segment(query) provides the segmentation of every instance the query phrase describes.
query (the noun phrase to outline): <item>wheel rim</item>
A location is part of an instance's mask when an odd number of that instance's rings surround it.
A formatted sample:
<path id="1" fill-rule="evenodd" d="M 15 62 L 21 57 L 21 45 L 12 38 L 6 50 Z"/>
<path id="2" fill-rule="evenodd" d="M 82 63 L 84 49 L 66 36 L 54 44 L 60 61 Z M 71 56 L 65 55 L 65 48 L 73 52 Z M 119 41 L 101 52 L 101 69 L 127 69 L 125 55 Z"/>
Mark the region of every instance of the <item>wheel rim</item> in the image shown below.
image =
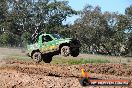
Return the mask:
<path id="1" fill-rule="evenodd" d="M 63 47 L 62 49 L 62 53 L 65 57 L 66 56 L 70 53 L 69 47 Z"/>
<path id="2" fill-rule="evenodd" d="M 39 60 L 40 56 L 38 54 L 34 56 L 35 61 L 36 60 Z"/>
<path id="3" fill-rule="evenodd" d="M 35 53 L 33 59 L 38 62 L 41 60 L 41 54 L 39 53 Z"/>

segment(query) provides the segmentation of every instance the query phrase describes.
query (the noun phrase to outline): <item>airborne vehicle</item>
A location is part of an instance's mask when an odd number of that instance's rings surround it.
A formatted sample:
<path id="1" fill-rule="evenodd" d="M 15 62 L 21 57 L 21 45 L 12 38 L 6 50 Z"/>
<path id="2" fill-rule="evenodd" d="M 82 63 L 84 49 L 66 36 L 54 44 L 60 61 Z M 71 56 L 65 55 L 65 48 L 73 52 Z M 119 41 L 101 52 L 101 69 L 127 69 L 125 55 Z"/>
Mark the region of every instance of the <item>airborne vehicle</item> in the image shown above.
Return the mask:
<path id="1" fill-rule="evenodd" d="M 59 55 L 59 54 L 65 57 L 69 56 L 70 55 L 74 57 L 77 57 L 79 54 L 80 43 L 77 39 L 67 38 L 63 38 L 59 36 L 61 35 L 55 34 L 48 34 L 44 33 L 46 34 L 42 34 L 37 37 L 35 42 L 29 45 L 27 45 L 28 52 L 28 56 L 30 56 L 36 63 L 37 61 L 37 63 L 42 61 L 42 60 L 46 63 L 50 63 L 52 61 L 52 57 L 55 55 Z"/>

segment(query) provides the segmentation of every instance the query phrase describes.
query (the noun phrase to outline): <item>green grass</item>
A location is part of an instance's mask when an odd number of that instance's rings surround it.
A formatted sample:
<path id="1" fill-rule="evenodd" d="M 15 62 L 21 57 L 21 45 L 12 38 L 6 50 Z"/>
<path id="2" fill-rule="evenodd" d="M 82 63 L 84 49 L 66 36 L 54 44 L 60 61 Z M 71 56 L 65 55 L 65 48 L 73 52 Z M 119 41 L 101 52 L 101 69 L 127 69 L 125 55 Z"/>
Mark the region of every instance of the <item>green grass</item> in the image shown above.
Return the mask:
<path id="1" fill-rule="evenodd" d="M 95 59 L 82 59 L 78 60 L 71 60 L 67 62 L 70 64 L 80 64 L 93 63 L 109 63 L 109 61 L 107 60 Z"/>
<path id="2" fill-rule="evenodd" d="M 8 56 L 4 59 L 11 60 L 25 61 L 30 61 L 32 59 L 30 57 L 24 56 Z"/>
<path id="3" fill-rule="evenodd" d="M 56 64 L 69 65 L 85 64 L 90 63 L 110 63 L 110 60 L 105 59 L 93 58 L 80 58 L 66 57 L 53 57 L 53 59 L 51 63 L 52 64 Z M 7 60 L 12 60 L 25 61 L 31 61 L 33 60 L 29 57 L 25 56 L 9 56 L 5 58 L 9 59 Z M 44 63 L 43 60 L 42 63 Z"/>
<path id="4" fill-rule="evenodd" d="M 72 65 L 81 64 L 94 63 L 110 63 L 110 61 L 108 60 L 102 59 L 98 59 L 92 58 L 94 59 L 88 58 L 82 58 L 78 59 L 74 58 L 75 59 L 67 58 L 69 59 L 58 58 L 54 58 L 52 62 L 50 63 L 55 64 L 65 64 Z"/>

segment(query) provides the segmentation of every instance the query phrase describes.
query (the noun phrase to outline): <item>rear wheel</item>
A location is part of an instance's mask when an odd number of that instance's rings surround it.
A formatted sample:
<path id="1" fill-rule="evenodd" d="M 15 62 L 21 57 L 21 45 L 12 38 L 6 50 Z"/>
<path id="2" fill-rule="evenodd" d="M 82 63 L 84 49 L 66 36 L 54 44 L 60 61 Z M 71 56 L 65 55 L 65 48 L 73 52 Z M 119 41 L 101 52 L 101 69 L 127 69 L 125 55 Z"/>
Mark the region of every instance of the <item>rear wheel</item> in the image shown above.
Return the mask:
<path id="1" fill-rule="evenodd" d="M 40 52 L 34 52 L 32 56 L 32 59 L 37 63 L 41 62 L 42 60 L 42 56 Z"/>
<path id="2" fill-rule="evenodd" d="M 46 63 L 50 63 L 52 60 L 53 55 L 51 54 L 44 54 L 46 55 L 42 55 L 43 61 Z"/>
<path id="3" fill-rule="evenodd" d="M 71 56 L 76 57 L 79 55 L 79 48 L 75 48 L 77 49 L 72 49 L 71 52 Z"/>
<path id="4" fill-rule="evenodd" d="M 61 55 L 67 57 L 65 56 L 69 56 L 70 52 L 70 47 L 68 46 L 63 46 L 61 49 Z"/>

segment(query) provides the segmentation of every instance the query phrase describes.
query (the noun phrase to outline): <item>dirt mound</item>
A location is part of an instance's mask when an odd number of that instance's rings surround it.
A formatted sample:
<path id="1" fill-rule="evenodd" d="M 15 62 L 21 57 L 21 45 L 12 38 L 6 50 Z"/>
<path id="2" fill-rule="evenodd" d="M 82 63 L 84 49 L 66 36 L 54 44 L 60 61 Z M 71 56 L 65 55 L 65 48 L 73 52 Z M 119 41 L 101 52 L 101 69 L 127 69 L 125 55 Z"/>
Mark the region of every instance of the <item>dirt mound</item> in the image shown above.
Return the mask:
<path id="1" fill-rule="evenodd" d="M 14 70 L 18 72 L 30 74 L 36 74 L 45 76 L 49 76 L 62 77 L 79 77 L 76 75 L 71 73 L 68 69 L 64 68 L 63 67 L 65 66 L 60 67 L 62 66 L 47 64 L 36 64 L 32 62 L 25 62 L 13 61 L 9 61 L 5 63 L 7 64 L 6 65 L 0 68 L 0 70 L 5 70 L 5 69 L 9 71 L 11 70 L 12 72 Z"/>
<path id="2" fill-rule="evenodd" d="M 0 68 L 0 78 L 4 80 L 1 80 L 0 83 L 0 87 L 5 88 L 39 88 L 63 88 L 61 87 L 70 88 L 81 88 L 81 86 L 78 81 L 77 76 L 74 75 L 70 73 L 67 69 L 62 67 L 58 65 L 44 64 L 36 64 L 32 62 L 27 62 L 11 61 L 7 61 L 6 64 L 1 67 Z"/>
<path id="3" fill-rule="evenodd" d="M 0 78 L 2 79 L 0 82 L 0 87 L 5 88 L 39 88 L 60 88 L 64 87 L 69 88 L 82 88 L 78 80 L 81 76 L 81 68 L 83 68 L 87 69 L 91 72 L 94 72 L 89 74 L 91 75 L 91 79 L 92 77 L 97 78 L 104 78 L 102 79 L 110 78 L 108 79 L 116 78 L 116 76 L 107 76 L 103 74 L 117 75 L 121 75 L 123 77 L 121 77 L 122 79 L 125 74 L 124 73 L 120 74 L 117 74 L 117 71 L 126 71 L 128 70 L 124 68 L 128 68 L 131 72 L 131 66 L 124 65 L 118 64 L 94 64 L 88 65 L 90 64 L 82 65 L 70 65 L 72 66 L 64 65 L 59 65 L 47 64 L 43 63 L 37 64 L 33 62 L 15 61 L 6 61 L 6 64 L 1 66 L 0 69 Z M 105 87 L 93 87 L 96 88 L 107 88 L 109 87 L 107 86 Z M 127 75 L 131 76 L 126 79 L 130 78 L 130 81 L 132 78 L 130 73 Z M 90 74 L 99 73 L 100 75 L 100 76 L 97 74 L 92 75 Z M 121 88 L 121 85 L 120 87 L 113 87 L 116 88 Z M 115 70 L 111 72 L 111 69 Z M 126 87 L 122 87 L 122 88 L 128 88 Z M 109 88 L 114 88 L 112 87 L 114 86 L 110 87 Z M 93 88 L 92 86 L 91 88 Z"/>
<path id="4" fill-rule="evenodd" d="M 7 66 L 4 68 L 3 69 L 9 69 L 16 70 L 23 73 L 34 74 L 40 74 L 47 75 L 47 73 L 50 75 L 67 76 L 74 77 L 72 76 L 77 77 L 81 77 L 79 76 L 81 73 L 81 68 L 85 68 L 87 70 L 91 73 L 102 74 L 110 75 L 121 76 L 132 76 L 132 65 L 120 64 L 93 64 L 77 65 L 70 65 L 72 66 L 64 65 L 59 65 L 47 64 L 41 63 L 37 64 L 33 62 L 15 61 L 6 61 Z M 3 68 L 0 68 L 1 69 Z M 53 74 L 54 73 L 56 74 Z"/>
<path id="5" fill-rule="evenodd" d="M 121 76 L 128 77 L 132 76 L 132 65 L 122 64 L 86 64 L 84 65 L 76 65 L 68 66 L 66 67 L 68 71 L 69 70 L 71 72 L 80 73 L 81 72 L 81 68 L 83 68 L 87 70 L 87 71 L 91 73 L 102 74 L 108 75 Z"/>
<path id="6" fill-rule="evenodd" d="M 85 65 L 84 67 L 88 69 L 90 72 L 100 74 L 114 75 L 117 76 L 132 76 L 132 66 L 131 65 L 121 64 L 93 64 L 89 65 Z"/>
<path id="7" fill-rule="evenodd" d="M 61 77 L 45 76 L 37 75 L 38 74 L 34 74 L 30 75 L 32 74 L 19 73 L 15 73 L 3 72 L 4 73 L 0 73 L 0 77 L 2 80 L 0 82 L 0 88 L 63 88 L 61 87 L 70 88 L 81 88 L 81 85 L 79 84 L 78 79 L 75 78 Z"/>

